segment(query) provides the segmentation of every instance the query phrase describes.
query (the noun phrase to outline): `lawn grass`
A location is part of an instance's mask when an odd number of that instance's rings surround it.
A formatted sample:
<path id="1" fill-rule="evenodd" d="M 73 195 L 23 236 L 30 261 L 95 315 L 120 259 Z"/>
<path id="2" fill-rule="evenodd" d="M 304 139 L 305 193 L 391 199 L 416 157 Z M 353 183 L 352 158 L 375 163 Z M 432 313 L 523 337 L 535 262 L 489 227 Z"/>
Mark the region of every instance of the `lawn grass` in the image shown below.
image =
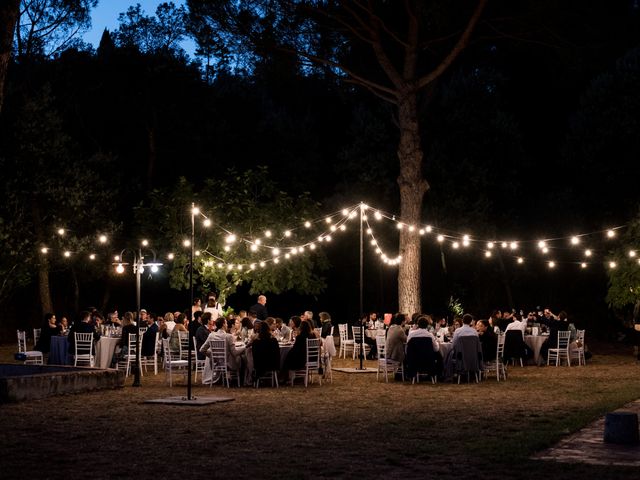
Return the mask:
<path id="1" fill-rule="evenodd" d="M 566 464 L 528 459 L 533 454 L 606 413 L 640 397 L 640 368 L 630 355 L 596 355 L 587 367 L 509 367 L 509 381 L 497 383 L 494 379 L 471 385 L 377 382 L 374 374 L 349 374 L 333 372 L 333 384 L 259 389 L 194 386 L 194 395 L 230 395 L 236 399 L 232 402 L 199 407 L 142 404 L 142 400 L 184 394 L 186 390 L 180 378 L 172 390 L 164 385 L 164 375 L 142 377 L 142 388 L 131 387 L 131 377 L 124 389 L 65 396 L 0 406 L 0 477 L 4 479 L 31 477 L 44 478 L 272 478 L 381 478 L 586 479 L 637 479 L 637 469 Z M 9 361 L 13 347 L 0 348 L 0 360 Z M 339 360 L 333 366 L 353 366 L 355 362 Z"/>

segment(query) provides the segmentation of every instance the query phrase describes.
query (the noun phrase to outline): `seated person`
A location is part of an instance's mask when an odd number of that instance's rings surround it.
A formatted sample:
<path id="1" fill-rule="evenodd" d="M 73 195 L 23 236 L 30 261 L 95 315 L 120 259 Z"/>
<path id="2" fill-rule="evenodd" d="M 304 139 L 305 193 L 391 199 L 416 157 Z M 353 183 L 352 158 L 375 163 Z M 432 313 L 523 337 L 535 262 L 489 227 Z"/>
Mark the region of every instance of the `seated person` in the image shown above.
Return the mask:
<path id="1" fill-rule="evenodd" d="M 92 333 L 94 342 L 100 338 L 100 333 L 96 329 L 91 323 L 91 313 L 88 311 L 84 311 L 80 313 L 80 321 L 75 322 L 71 328 L 69 334 L 69 350 L 68 350 L 70 354 L 75 355 L 75 333 Z"/>
<path id="2" fill-rule="evenodd" d="M 473 320 L 472 315 L 468 314 L 464 314 L 462 318 L 462 325 L 454 331 L 453 338 L 453 347 L 455 351 L 457 345 L 457 341 L 460 337 L 469 336 L 473 336 L 478 337 L 478 333 L 475 329 L 470 326 Z"/>
<path id="3" fill-rule="evenodd" d="M 291 328 L 286 325 L 285 326 L 282 318 L 276 317 L 276 335 L 280 337 L 283 342 L 289 342 L 291 339 L 291 335 L 292 331 Z"/>
<path id="4" fill-rule="evenodd" d="M 137 334 L 137 330 L 136 326 L 134 322 L 134 316 L 132 312 L 125 312 L 122 323 L 123 324 L 121 337 L 117 344 L 120 349 L 120 358 L 124 357 L 128 354 L 129 338 L 129 334 Z"/>
<path id="5" fill-rule="evenodd" d="M 387 359 L 395 361 L 399 363 L 403 363 L 405 355 L 405 344 L 407 340 L 406 334 L 402 326 L 405 320 L 404 314 L 397 313 L 392 320 L 388 330 L 385 345 L 385 354 Z"/>
<path id="6" fill-rule="evenodd" d="M 523 336 L 524 336 L 527 325 L 527 320 L 522 318 L 522 317 L 519 313 L 515 313 L 512 317 L 512 321 L 507 324 L 505 331 L 517 330 L 521 331 Z"/>
<path id="7" fill-rule="evenodd" d="M 34 348 L 34 350 L 42 352 L 44 354 L 50 351 L 51 338 L 60 334 L 61 332 L 61 328 L 56 322 L 56 317 L 53 313 L 49 313 L 45 315 L 43 324 L 41 328 L 40 336 L 37 343 Z"/>
<path id="8" fill-rule="evenodd" d="M 476 330 L 478 333 L 482 348 L 483 356 L 484 361 L 493 361 L 496 359 L 498 338 L 494 331 L 490 326 L 488 320 L 481 319 L 476 322 Z"/>
<path id="9" fill-rule="evenodd" d="M 257 337 L 251 342 L 255 379 L 264 376 L 266 372 L 277 371 L 280 369 L 280 350 L 277 340 L 271 334 L 271 330 L 266 322 L 261 322 L 260 329 Z"/>
<path id="10" fill-rule="evenodd" d="M 154 320 L 154 315 L 149 315 L 146 320 L 147 324 L 147 329 L 143 335 L 141 347 L 141 356 L 146 357 L 154 356 L 157 347 L 156 342 L 156 334 L 159 330 L 157 325 Z"/>
<path id="11" fill-rule="evenodd" d="M 169 335 L 170 341 L 169 343 L 172 354 L 175 352 L 178 353 L 181 351 L 180 335 L 179 332 L 184 333 L 188 333 L 187 327 L 185 327 L 184 322 L 185 318 L 184 314 L 180 313 L 175 319 L 175 326 L 171 332 L 170 337 Z"/>
<path id="12" fill-rule="evenodd" d="M 314 338 L 310 323 L 306 321 L 301 321 L 298 331 L 295 337 L 295 343 L 285 358 L 283 365 L 283 370 L 291 371 L 304 369 L 306 365 L 307 347 L 306 341 L 310 338 Z"/>
<path id="13" fill-rule="evenodd" d="M 407 343 L 413 338 L 429 338 L 432 340 L 433 352 L 439 352 L 439 345 L 436 339 L 432 333 L 428 331 L 429 326 L 429 322 L 426 315 L 420 315 L 417 319 L 417 328 L 410 330 L 409 334 L 407 338 Z"/>
<path id="14" fill-rule="evenodd" d="M 240 372 L 244 368 L 245 364 L 244 347 L 241 349 L 237 349 L 232 335 L 228 331 L 228 326 L 225 317 L 218 317 L 215 321 L 216 330 L 210 333 L 206 340 L 200 349 L 200 352 L 205 354 L 207 357 L 211 357 L 211 341 L 221 341 L 225 342 L 226 352 L 227 366 L 229 370 L 238 372 L 239 378 L 243 378 Z M 212 382 L 212 371 L 210 362 L 205 362 L 205 370 L 203 374 L 203 384 Z"/>

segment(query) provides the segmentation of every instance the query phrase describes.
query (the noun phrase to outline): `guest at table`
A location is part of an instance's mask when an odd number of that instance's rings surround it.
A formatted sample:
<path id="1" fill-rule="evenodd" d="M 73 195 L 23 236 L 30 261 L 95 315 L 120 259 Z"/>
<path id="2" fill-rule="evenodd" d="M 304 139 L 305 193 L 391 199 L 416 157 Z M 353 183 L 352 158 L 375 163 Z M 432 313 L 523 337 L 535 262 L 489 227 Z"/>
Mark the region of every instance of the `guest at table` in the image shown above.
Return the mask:
<path id="1" fill-rule="evenodd" d="M 276 330 L 277 334 L 283 342 L 289 342 L 291 339 L 291 335 L 292 331 L 291 328 L 284 324 L 283 318 L 276 317 Z"/>
<path id="2" fill-rule="evenodd" d="M 191 336 L 195 336 L 195 335 L 199 328 L 203 325 L 202 322 L 202 318 L 203 312 L 201 311 L 196 311 L 192 313 L 192 320 L 193 321 L 189 322 L 188 329 L 190 333 Z"/>
<path id="3" fill-rule="evenodd" d="M 308 321 L 313 331 L 314 328 L 318 328 L 318 325 L 314 318 L 314 313 L 311 311 L 306 311 L 301 315 L 301 319 L 304 320 Z"/>
<path id="4" fill-rule="evenodd" d="M 542 324 L 546 325 L 549 331 L 548 341 L 544 342 L 540 350 L 540 354 L 541 358 L 547 359 L 549 348 L 556 348 L 558 344 L 558 331 L 566 331 L 570 328 L 567 319 L 567 315 L 565 311 L 561 311 L 556 317 L 549 309 L 545 309 L 544 314 L 539 320 Z"/>
<path id="5" fill-rule="evenodd" d="M 200 321 L 200 325 L 198 329 L 195 334 L 196 342 L 197 358 L 201 360 L 205 359 L 205 354 L 200 351 L 200 350 L 206 341 L 209 335 L 213 331 L 214 323 L 210 312 L 204 312 L 201 317 Z"/>
<path id="6" fill-rule="evenodd" d="M 429 322 L 426 315 L 420 315 L 417 319 L 417 328 L 410 331 L 407 337 L 407 343 L 413 338 L 431 338 L 434 352 L 439 352 L 439 344 L 436 339 L 434 335 L 428 330 Z"/>
<path id="7" fill-rule="evenodd" d="M 56 318 L 55 314 L 51 313 L 47 313 L 44 317 L 43 323 L 41 327 L 40 337 L 39 337 L 38 341 L 34 347 L 34 350 L 42 352 L 44 354 L 49 353 L 50 349 L 51 339 L 52 336 L 57 336 L 61 331 L 60 327 L 56 324 Z"/>
<path id="8" fill-rule="evenodd" d="M 91 313 L 88 311 L 84 311 L 80 313 L 80 321 L 74 322 L 70 330 L 68 335 L 69 339 L 68 341 L 69 345 L 69 353 L 75 356 L 75 333 L 92 333 L 94 341 L 97 341 L 100 337 L 100 333 L 91 322 Z"/>
<path id="9" fill-rule="evenodd" d="M 119 312 L 116 311 L 108 313 L 107 318 L 105 322 L 105 325 L 118 327 L 122 326 L 122 322 L 121 321 L 118 317 L 118 313 Z"/>
<path id="10" fill-rule="evenodd" d="M 506 326 L 504 331 L 519 330 L 522 332 L 523 338 L 524 336 L 527 325 L 527 320 L 522 318 L 522 317 L 519 313 L 515 313 L 512 317 L 512 319 Z"/>
<path id="11" fill-rule="evenodd" d="M 60 331 L 60 334 L 65 335 L 67 335 L 69 330 L 69 326 L 67 317 L 63 316 L 61 318 L 56 321 L 56 326 L 57 325 Z"/>
<path id="12" fill-rule="evenodd" d="M 122 324 L 123 324 L 121 337 L 117 344 L 118 347 L 120 347 L 120 358 L 124 357 L 128 354 L 129 338 L 129 334 L 137 334 L 137 328 L 134 322 L 134 314 L 128 311 L 124 313 Z"/>
<path id="13" fill-rule="evenodd" d="M 494 331 L 490 326 L 488 320 L 481 319 L 476 322 L 475 328 L 478 333 L 483 353 L 483 359 L 486 361 L 492 361 L 496 359 L 498 338 Z"/>
<path id="14" fill-rule="evenodd" d="M 216 330 L 210 333 L 207 339 L 199 351 L 210 357 L 210 341 L 224 341 L 226 346 L 227 354 L 227 365 L 230 370 L 240 371 L 243 366 L 244 362 L 243 363 L 244 350 L 236 349 L 234 340 L 231 334 L 227 333 L 227 324 L 224 317 L 218 317 L 215 321 Z"/>
<path id="15" fill-rule="evenodd" d="M 283 370 L 290 371 L 299 370 L 305 368 L 306 363 L 307 347 L 306 341 L 310 338 L 314 338 L 312 328 L 309 322 L 301 320 L 300 325 L 295 337 L 295 342 L 293 346 L 286 356 L 283 365 Z M 299 319 L 301 317 L 294 317 Z"/>
<path id="16" fill-rule="evenodd" d="M 167 339 L 165 338 L 170 338 L 172 332 L 176 325 L 174 316 L 172 312 L 167 312 L 164 317 L 161 323 L 160 327 L 160 331 L 162 338 Z"/>
<path id="17" fill-rule="evenodd" d="M 468 336 L 472 336 L 479 337 L 478 333 L 475 329 L 470 326 L 473 320 L 473 316 L 469 314 L 464 314 L 462 318 L 462 326 L 454 331 L 453 338 L 453 346 L 454 350 L 456 349 L 457 339 L 461 337 Z"/>
<path id="18" fill-rule="evenodd" d="M 185 318 L 184 314 L 180 313 L 175 320 L 175 326 L 172 331 L 169 338 L 170 339 L 169 343 L 171 352 L 179 352 L 181 348 L 180 341 L 180 337 L 179 332 L 183 333 L 187 333 L 188 331 L 184 324 Z M 224 321 L 224 317 L 221 317 L 223 321 Z"/>
<path id="19" fill-rule="evenodd" d="M 403 324 L 405 321 L 405 314 L 397 313 L 393 318 L 389 327 L 385 344 L 385 354 L 387 359 L 393 360 L 402 364 L 405 356 L 405 344 L 407 340 L 406 334 L 403 328 Z"/>
<path id="20" fill-rule="evenodd" d="M 280 352 L 278 342 L 271 334 L 271 330 L 266 322 L 262 322 L 259 330 L 258 337 L 253 340 L 251 344 L 254 368 L 254 379 L 264 376 L 267 371 L 280 371 Z"/>
<path id="21" fill-rule="evenodd" d="M 156 334 L 159 330 L 157 325 L 155 322 L 155 316 L 150 314 L 147 318 L 147 329 L 143 335 L 141 349 L 141 355 L 145 357 L 149 357 L 154 355 L 156 351 Z"/>
<path id="22" fill-rule="evenodd" d="M 253 323 L 249 317 L 245 317 L 241 319 L 241 327 L 238 336 L 238 340 L 246 343 L 250 340 L 251 334 L 252 329 L 253 331 Z"/>
<path id="23" fill-rule="evenodd" d="M 372 360 L 377 359 L 377 347 L 375 339 L 370 337 L 366 333 L 367 329 L 369 329 L 369 325 L 374 325 L 374 322 L 371 322 L 369 314 L 363 314 L 360 318 L 359 322 L 357 327 L 362 329 L 363 341 L 369 348 L 369 352 L 366 359 Z"/>

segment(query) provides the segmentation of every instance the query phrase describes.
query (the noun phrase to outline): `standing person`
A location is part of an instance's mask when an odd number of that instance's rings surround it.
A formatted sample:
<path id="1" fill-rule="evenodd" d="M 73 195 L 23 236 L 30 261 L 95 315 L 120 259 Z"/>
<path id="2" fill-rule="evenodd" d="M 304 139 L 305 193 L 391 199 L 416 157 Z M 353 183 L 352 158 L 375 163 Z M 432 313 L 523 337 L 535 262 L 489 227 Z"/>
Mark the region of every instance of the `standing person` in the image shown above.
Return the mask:
<path id="1" fill-rule="evenodd" d="M 204 309 L 204 312 L 210 312 L 214 321 L 219 317 L 223 315 L 223 311 L 221 306 L 219 302 L 217 302 L 217 298 L 215 292 L 212 292 L 208 295 L 207 304 Z"/>
<path id="2" fill-rule="evenodd" d="M 250 312 L 255 313 L 257 319 L 263 321 L 269 316 L 266 305 L 267 301 L 267 297 L 263 295 L 259 295 L 257 301 L 257 303 L 250 308 Z"/>
<path id="3" fill-rule="evenodd" d="M 202 314 L 200 320 L 200 324 L 195 334 L 196 344 L 197 356 L 199 360 L 204 360 L 206 357 L 204 353 L 200 352 L 200 349 L 207 339 L 209 335 L 214 329 L 214 322 L 210 312 L 206 312 Z"/>
<path id="4" fill-rule="evenodd" d="M 34 348 L 34 350 L 42 352 L 44 354 L 50 352 L 51 337 L 56 336 L 61 332 L 61 328 L 56 322 L 56 318 L 55 314 L 51 313 L 47 313 L 44 317 L 44 321 L 41 330 L 40 336 L 37 343 Z"/>
<path id="5" fill-rule="evenodd" d="M 192 309 L 192 315 L 197 311 L 202 311 L 202 302 L 200 298 L 195 298 L 193 302 Z"/>

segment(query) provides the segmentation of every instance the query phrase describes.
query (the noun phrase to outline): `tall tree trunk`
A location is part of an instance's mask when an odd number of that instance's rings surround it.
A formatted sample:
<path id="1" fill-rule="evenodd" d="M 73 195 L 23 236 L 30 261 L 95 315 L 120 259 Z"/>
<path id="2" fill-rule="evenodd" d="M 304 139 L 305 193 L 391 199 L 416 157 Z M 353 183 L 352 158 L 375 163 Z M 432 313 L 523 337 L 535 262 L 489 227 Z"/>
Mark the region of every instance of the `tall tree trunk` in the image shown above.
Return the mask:
<path id="1" fill-rule="evenodd" d="M 416 93 L 412 91 L 404 95 L 398 104 L 398 120 L 400 131 L 400 138 L 398 152 L 400 167 L 400 173 L 398 180 L 401 204 L 400 208 L 402 221 L 417 227 L 421 222 L 423 197 L 429 187 L 422 174 L 422 166 L 423 154 L 419 130 Z M 405 227 L 400 233 L 400 254 L 402 258 L 399 266 L 398 285 L 399 312 L 411 314 L 421 311 L 421 244 L 417 228 L 412 231 Z"/>
<path id="2" fill-rule="evenodd" d="M 14 33 L 17 20 L 19 16 L 19 8 L 20 0 L 2 0 L 0 3 L 0 111 L 1 113 L 4 101 L 4 94 L 5 82 L 12 51 Z"/>
<path id="3" fill-rule="evenodd" d="M 38 287 L 42 315 L 53 312 L 53 307 L 51 297 L 49 278 L 49 262 L 46 256 L 40 254 L 40 250 L 45 244 L 45 236 L 38 203 L 35 197 L 31 200 L 31 211 L 35 234 L 37 241 L 36 249 L 37 249 L 36 255 L 40 255 L 40 260 L 38 263 Z"/>

